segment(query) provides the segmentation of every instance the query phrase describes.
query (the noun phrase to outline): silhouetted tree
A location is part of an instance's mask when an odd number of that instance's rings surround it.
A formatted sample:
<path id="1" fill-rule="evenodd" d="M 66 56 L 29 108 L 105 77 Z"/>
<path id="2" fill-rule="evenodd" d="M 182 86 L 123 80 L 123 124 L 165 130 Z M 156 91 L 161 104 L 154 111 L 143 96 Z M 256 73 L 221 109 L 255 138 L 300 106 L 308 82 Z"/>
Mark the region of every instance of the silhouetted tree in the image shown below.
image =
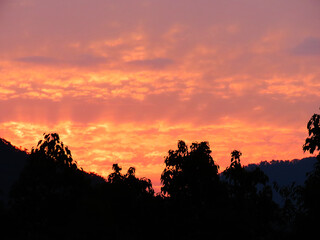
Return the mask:
<path id="1" fill-rule="evenodd" d="M 112 168 L 113 172 L 108 176 L 108 182 L 112 184 L 115 184 L 122 185 L 122 187 L 125 187 L 134 193 L 139 195 L 143 195 L 144 194 L 153 196 L 154 195 L 154 191 L 152 185 L 151 180 L 146 178 L 137 178 L 135 175 L 135 171 L 136 171 L 134 167 L 130 167 L 125 175 L 122 175 L 121 172 L 122 168 L 117 164 L 113 164 Z"/>
<path id="2" fill-rule="evenodd" d="M 313 212 L 320 213 L 320 204 L 319 206 L 320 198 L 320 151 L 319 153 L 320 147 L 320 115 L 314 114 L 309 121 L 307 125 L 309 137 L 305 139 L 305 143 L 303 146 L 303 150 L 311 153 L 312 155 L 316 151 L 318 151 L 317 160 L 315 164 L 314 169 L 311 173 L 308 174 L 308 177 L 305 183 L 304 195 L 304 199 L 305 207 L 310 210 L 310 215 L 312 211 Z"/>
<path id="3" fill-rule="evenodd" d="M 223 213 L 226 206 L 226 193 L 218 175 L 218 167 L 211 156 L 211 151 L 208 142 L 192 143 L 189 149 L 184 141 L 179 141 L 177 150 L 169 150 L 168 155 L 165 159 L 165 168 L 161 176 L 162 187 L 161 188 L 162 193 L 166 196 L 165 200 L 166 206 L 164 218 L 168 226 L 167 230 L 172 239 L 177 238 L 185 239 L 204 238 L 216 234 L 219 228 L 223 231 Z"/>
<path id="4" fill-rule="evenodd" d="M 153 223 L 144 221 L 147 219 L 156 219 L 153 215 L 154 208 L 153 206 L 154 192 L 152 185 L 151 180 L 146 178 L 140 178 L 136 177 L 135 172 L 136 171 L 134 167 L 130 167 L 125 174 L 120 173 L 122 169 L 117 163 L 112 165 L 113 172 L 109 174 L 107 183 L 103 191 L 112 210 L 107 213 L 112 217 L 112 223 L 114 226 L 114 233 L 116 237 L 122 239 L 127 238 L 138 239 L 151 234 L 150 230 L 154 229 Z"/>
<path id="5" fill-rule="evenodd" d="M 84 172 L 73 159 L 69 148 L 62 143 L 57 133 L 45 134 L 28 156 L 27 163 L 18 181 L 12 189 L 11 195 L 10 208 L 6 208 L 0 201 L 0 225 L 5 227 L 4 235 L 14 239 L 99 239 L 107 236 L 113 239 L 151 239 L 160 226 L 164 226 L 161 233 L 169 239 L 204 239 L 208 238 L 223 239 L 239 238 L 252 239 L 282 239 L 316 235 L 319 223 L 320 207 L 320 115 L 314 113 L 307 125 L 309 135 L 302 149 L 311 153 L 318 153 L 314 171 L 308 174 L 304 187 L 297 187 L 293 184 L 284 188 L 274 184 L 275 188 L 286 201 L 281 210 L 272 200 L 272 194 L 267 175 L 259 168 L 246 168 L 241 165 L 241 152 L 237 150 L 232 151 L 230 165 L 220 175 L 218 171 L 219 167 L 214 162 L 208 142 L 193 143 L 188 147 L 184 141 L 179 141 L 176 150 L 169 150 L 165 160 L 165 167 L 161 176 L 161 194 L 155 195 L 150 179 L 136 177 L 136 168 L 130 167 L 124 175 L 119 164 L 113 164 L 112 171 L 106 180 L 94 174 Z"/>
<path id="6" fill-rule="evenodd" d="M 233 234 L 247 238 L 251 238 L 256 239 L 263 236 L 266 236 L 272 232 L 272 225 L 276 218 L 276 205 L 272 200 L 272 191 L 271 187 L 267 185 L 268 177 L 258 167 L 251 171 L 246 170 L 241 164 L 240 158 L 242 154 L 239 150 L 234 150 L 231 154 L 231 164 L 223 173 L 228 183 L 229 193 L 229 198 L 231 202 L 230 208 L 233 221 L 241 223 L 236 225 Z"/>
<path id="7" fill-rule="evenodd" d="M 52 238 L 57 237 L 59 233 L 64 232 L 75 235 L 68 226 L 71 219 L 75 214 L 77 210 L 76 202 L 81 200 L 85 193 L 90 187 L 90 182 L 83 171 L 77 168 L 77 164 L 72 158 L 70 150 L 61 142 L 59 136 L 55 132 L 50 134 L 44 134 L 44 140 L 39 141 L 37 147 L 32 150 L 26 165 L 22 172 L 18 182 L 13 186 L 11 194 L 11 208 L 17 217 L 17 221 L 21 223 L 21 229 L 20 233 L 27 238 L 31 238 L 36 235 L 41 236 L 46 239 L 52 233 Z"/>
<path id="8" fill-rule="evenodd" d="M 111 183 L 115 184 L 118 183 L 122 183 L 122 182 L 124 178 L 124 177 L 121 173 L 122 168 L 117 165 L 119 164 L 113 164 L 112 168 L 113 172 L 108 176 L 108 182 Z"/>
<path id="9" fill-rule="evenodd" d="M 309 136 L 310 137 L 306 138 L 305 143 L 303 146 L 303 150 L 305 151 L 309 151 L 312 155 L 314 152 L 315 151 L 319 151 L 320 149 L 320 115 L 316 114 L 314 114 L 309 121 L 307 125 L 308 132 Z"/>
<path id="10" fill-rule="evenodd" d="M 276 192 L 283 198 L 284 202 L 284 203 L 279 212 L 281 220 L 281 226 L 283 230 L 290 234 L 293 231 L 296 220 L 297 215 L 301 215 L 301 196 L 302 188 L 300 185 L 296 185 L 294 181 L 291 185 L 289 185 L 280 187 L 277 182 L 273 182 L 273 186 Z"/>
<path id="11" fill-rule="evenodd" d="M 64 144 L 60 139 L 59 135 L 56 133 L 51 133 L 47 134 L 44 134 L 44 139 L 39 141 L 36 148 L 32 148 L 30 156 L 31 156 L 31 159 L 38 159 L 36 160 L 43 159 L 40 161 L 54 162 L 58 168 L 64 166 L 62 167 L 73 169 L 77 169 L 77 162 L 73 160 L 71 152 L 68 147 L 64 145 Z"/>
<path id="12" fill-rule="evenodd" d="M 231 154 L 231 162 L 230 166 L 226 168 L 226 169 L 223 173 L 233 190 L 229 192 L 237 198 L 249 199 L 255 196 L 258 192 L 257 188 L 259 184 L 265 186 L 268 181 L 268 177 L 257 167 L 252 171 L 248 171 L 241 165 L 240 160 L 242 154 L 239 150 L 234 150 Z"/>
<path id="13" fill-rule="evenodd" d="M 305 139 L 305 143 L 303 146 L 303 150 L 311 153 L 318 152 L 317 161 L 314 166 L 314 170 L 307 174 L 307 178 L 301 192 L 301 199 L 303 206 L 304 214 L 298 218 L 298 226 L 299 234 L 303 235 L 307 234 L 308 237 L 314 236 L 317 232 L 320 221 L 319 219 L 320 213 L 320 151 L 320 114 L 314 114 L 310 119 L 307 125 L 308 133 L 309 137 Z"/>
<path id="14" fill-rule="evenodd" d="M 161 176 L 161 181 L 163 185 L 161 188 L 162 192 L 174 198 L 176 197 L 189 198 L 203 198 L 205 195 L 210 194 L 217 185 L 219 181 L 218 172 L 218 167 L 211 156 L 211 151 L 208 142 L 194 143 L 190 146 L 190 152 L 184 141 L 178 141 L 178 150 L 169 150 L 168 155 L 165 159 L 165 164 L 166 166 Z"/>

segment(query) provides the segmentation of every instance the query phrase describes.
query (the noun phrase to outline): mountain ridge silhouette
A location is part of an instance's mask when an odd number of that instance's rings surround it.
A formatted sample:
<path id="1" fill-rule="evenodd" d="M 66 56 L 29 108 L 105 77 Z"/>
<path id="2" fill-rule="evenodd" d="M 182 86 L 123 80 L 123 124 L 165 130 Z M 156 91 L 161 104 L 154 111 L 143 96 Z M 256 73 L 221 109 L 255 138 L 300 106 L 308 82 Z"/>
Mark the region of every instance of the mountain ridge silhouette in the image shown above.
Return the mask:
<path id="1" fill-rule="evenodd" d="M 244 167 L 248 170 L 252 170 L 258 166 L 269 178 L 269 182 L 271 185 L 274 181 L 281 187 L 291 185 L 294 181 L 296 185 L 303 185 L 308 173 L 311 172 L 316 162 L 316 157 L 308 157 L 303 159 L 283 160 L 262 161 L 259 163 L 253 163 Z M 25 151 L 13 145 L 8 141 L 0 137 L 0 201 L 7 202 L 9 197 L 10 188 L 19 178 L 19 176 L 27 161 L 28 153 Z M 103 178 L 93 173 L 87 172 L 88 177 L 92 178 L 93 183 L 103 181 Z M 274 200 L 278 203 L 282 202 L 279 194 L 274 191 Z"/>
<path id="2" fill-rule="evenodd" d="M 18 180 L 19 176 L 27 161 L 27 156 L 28 156 L 27 152 L 18 148 L 14 146 L 8 141 L 0 137 L 0 201 L 2 200 L 5 204 L 8 200 L 9 194 L 11 186 Z"/>
<path id="3" fill-rule="evenodd" d="M 303 186 L 307 177 L 308 173 L 312 172 L 314 168 L 314 165 L 317 161 L 316 157 L 305 157 L 307 158 L 288 160 L 281 160 L 263 161 L 259 163 L 250 164 L 244 167 L 248 170 L 252 170 L 257 167 L 258 167 L 268 176 L 269 180 L 269 184 L 276 183 L 280 188 L 293 186 L 293 184 L 296 186 Z M 285 201 L 285 200 L 275 188 L 272 189 L 273 195 L 273 200 L 282 207 Z"/>
<path id="4" fill-rule="evenodd" d="M 0 138 L 0 203 L 1 201 L 5 204 L 7 204 L 10 196 L 10 192 L 11 188 L 15 182 L 19 179 L 21 173 L 27 163 L 29 153 L 24 150 L 13 145 L 8 141 L 6 139 Z M 105 181 L 105 178 L 95 173 L 91 172 L 85 172 L 84 170 L 84 175 L 89 179 L 92 185 L 95 185 Z"/>
<path id="5" fill-rule="evenodd" d="M 277 182 L 280 186 L 291 185 L 294 181 L 296 185 L 303 185 L 308 173 L 312 171 L 316 162 L 316 157 L 305 157 L 307 158 L 288 160 L 281 160 L 263 161 L 259 163 L 248 164 L 248 165 L 244 167 L 250 170 L 258 166 L 269 178 L 269 183 Z"/>

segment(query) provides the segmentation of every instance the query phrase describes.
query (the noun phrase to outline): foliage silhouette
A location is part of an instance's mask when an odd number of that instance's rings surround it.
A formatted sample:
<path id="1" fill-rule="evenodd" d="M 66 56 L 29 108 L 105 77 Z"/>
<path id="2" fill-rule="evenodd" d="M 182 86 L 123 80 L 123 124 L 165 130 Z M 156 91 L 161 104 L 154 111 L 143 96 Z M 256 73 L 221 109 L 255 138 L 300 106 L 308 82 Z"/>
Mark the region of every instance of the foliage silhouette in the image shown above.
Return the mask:
<path id="1" fill-rule="evenodd" d="M 17 220 L 21 225 L 21 229 L 20 233 L 24 235 L 28 238 L 35 236 L 40 236 L 45 238 L 47 233 L 52 234 L 51 238 L 58 237 L 55 234 L 63 232 L 69 232 L 69 234 L 74 234 L 68 228 L 69 222 L 69 218 L 75 214 L 76 208 L 76 202 L 83 197 L 90 184 L 83 171 L 77 168 L 77 164 L 73 161 L 70 150 L 61 142 L 59 136 L 55 132 L 50 134 L 44 134 L 44 140 L 39 141 L 37 147 L 32 149 L 27 164 L 22 172 L 19 180 L 13 187 L 11 194 L 11 206 L 15 215 L 17 216 Z"/>
<path id="2" fill-rule="evenodd" d="M 305 151 L 309 151 L 312 155 L 314 152 L 315 151 L 319 151 L 320 149 L 320 115 L 318 114 L 314 114 L 309 121 L 307 125 L 308 132 L 309 136 L 310 137 L 306 138 L 305 143 L 303 146 L 303 150 Z"/>
<path id="3" fill-rule="evenodd" d="M 208 142 L 194 143 L 190 146 L 190 151 L 184 141 L 178 141 L 178 150 L 169 150 L 168 155 L 165 159 L 166 166 L 161 176 L 161 181 L 163 185 L 160 190 L 165 194 L 174 198 L 180 197 L 185 198 L 199 197 L 210 193 L 209 188 L 216 187 L 219 182 L 218 171 L 218 167 L 211 156 L 211 151 Z"/>
<path id="4" fill-rule="evenodd" d="M 250 239 L 291 239 L 314 236 L 317 232 L 320 213 L 320 116 L 314 113 L 307 125 L 309 135 L 302 149 L 311 153 L 318 153 L 314 170 L 308 174 L 304 186 L 298 187 L 294 184 L 283 187 L 274 182 L 274 189 L 284 198 L 284 206 L 279 206 L 272 201 L 272 189 L 268 182 L 268 176 L 258 167 L 244 167 L 241 163 L 242 152 L 236 150 L 232 151 L 230 164 L 222 173 L 218 173 L 219 167 L 212 158 L 209 142 L 193 143 L 188 147 L 184 141 L 179 141 L 176 150 L 169 150 L 165 160 L 165 167 L 161 176 L 161 194 L 155 195 L 150 179 L 136 177 L 136 168 L 130 167 L 123 175 L 122 168 L 117 164 L 112 164 L 112 171 L 106 179 L 93 173 L 84 172 L 72 158 L 71 150 L 61 142 L 59 135 L 55 133 L 45 134 L 28 156 L 27 162 L 18 180 L 12 189 L 9 208 L 0 202 L 0 224 L 7 230 L 3 232 L 4 239 L 97 239 L 105 238 L 118 239 L 149 239 L 154 237 L 161 227 L 160 233 L 168 239 L 200 239 L 204 238 L 225 239 L 241 238 Z"/>
<path id="5" fill-rule="evenodd" d="M 231 162 L 229 168 L 228 166 L 222 175 L 226 178 L 230 202 L 230 208 L 233 210 L 231 214 L 234 219 L 234 221 L 243 223 L 237 227 L 235 232 L 248 238 L 248 237 L 256 239 L 267 235 L 274 230 L 272 224 L 278 220 L 276 215 L 277 207 L 272 198 L 272 189 L 268 184 L 267 186 L 268 178 L 258 167 L 250 171 L 246 170 L 241 164 L 240 158 L 242 154 L 239 150 L 234 150 L 231 154 Z M 251 232 L 243 231 L 243 225 L 254 231 Z"/>
<path id="6" fill-rule="evenodd" d="M 232 189 L 231 194 L 237 198 L 245 198 L 249 199 L 253 198 L 255 194 L 257 194 L 258 190 L 257 187 L 259 183 L 265 188 L 269 178 L 257 167 L 252 171 L 248 171 L 241 165 L 240 160 L 242 154 L 239 150 L 234 150 L 231 154 L 231 162 L 230 166 L 226 168 L 226 169 L 223 173 L 228 181 L 229 185 Z M 268 190 L 264 189 L 263 188 L 263 192 Z"/>
<path id="7" fill-rule="evenodd" d="M 154 194 L 154 189 L 153 191 L 151 180 L 146 178 L 137 178 L 135 175 L 135 171 L 136 171 L 134 167 L 130 167 L 125 175 L 122 175 L 121 172 L 122 168 L 117 164 L 113 164 L 112 168 L 114 172 L 111 173 L 108 177 L 108 183 L 112 184 L 117 185 L 120 187 L 126 188 L 136 194 L 141 195 L 148 195 L 153 196 Z"/>
<path id="8" fill-rule="evenodd" d="M 308 133 L 309 137 L 305 139 L 305 143 L 303 146 L 303 150 L 312 153 L 318 152 L 317 156 L 317 160 L 314 166 L 313 171 L 307 174 L 307 178 L 305 182 L 304 186 L 301 190 L 301 198 L 302 210 L 298 216 L 297 221 L 298 236 L 306 235 L 308 237 L 315 236 L 317 233 L 317 229 L 320 222 L 319 218 L 320 214 L 320 155 L 320 114 L 314 114 L 310 119 L 307 125 Z"/>
<path id="9" fill-rule="evenodd" d="M 198 237 L 207 237 L 214 233 L 212 227 L 214 224 L 216 229 L 223 227 L 223 212 L 225 205 L 227 195 L 224 187 L 221 183 L 218 173 L 219 168 L 214 162 L 208 142 L 192 143 L 189 148 L 183 140 L 178 142 L 177 150 L 169 150 L 168 155 L 165 159 L 166 166 L 161 176 L 162 185 L 161 190 L 165 197 L 166 211 L 166 216 L 163 216 L 167 222 L 168 230 L 173 238 L 177 238 L 192 239 Z"/>
<path id="10" fill-rule="evenodd" d="M 304 196 L 305 206 L 309 212 L 320 214 L 320 208 L 319 204 L 320 198 L 320 151 L 319 153 L 320 147 L 320 115 L 314 114 L 309 121 L 307 125 L 309 137 L 305 140 L 305 144 L 303 146 L 303 151 L 309 151 L 312 155 L 316 151 L 318 151 L 317 160 L 315 164 L 313 172 L 308 173 L 308 177 L 305 183 Z"/>
<path id="11" fill-rule="evenodd" d="M 77 169 L 77 162 L 73 161 L 71 153 L 67 146 L 65 146 L 60 140 L 60 136 L 56 133 L 52 133 L 48 134 L 44 134 L 44 140 L 40 140 L 38 143 L 37 148 L 32 148 L 31 154 L 31 158 L 37 160 L 39 160 L 45 162 L 53 162 L 59 166 L 57 167 L 62 167 L 66 168 Z"/>

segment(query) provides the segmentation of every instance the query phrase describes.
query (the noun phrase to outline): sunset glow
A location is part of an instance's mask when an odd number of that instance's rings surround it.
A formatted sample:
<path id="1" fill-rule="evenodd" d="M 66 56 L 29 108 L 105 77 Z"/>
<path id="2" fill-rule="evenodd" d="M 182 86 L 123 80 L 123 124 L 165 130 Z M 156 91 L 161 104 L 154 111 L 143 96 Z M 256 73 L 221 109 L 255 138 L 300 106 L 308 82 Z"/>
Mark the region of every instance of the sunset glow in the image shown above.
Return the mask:
<path id="1" fill-rule="evenodd" d="M 2 33 L 0 39 L 0 136 L 15 145 L 25 147 L 30 150 L 41 139 L 44 132 L 58 132 L 63 142 L 69 146 L 74 158 L 83 169 L 107 176 L 114 162 L 126 169 L 131 166 L 136 167 L 138 176 L 150 177 L 155 188 L 159 189 L 161 173 L 164 167 L 163 162 L 168 150 L 176 148 L 177 140 L 183 140 L 190 144 L 195 141 L 209 141 L 214 159 L 222 170 L 229 164 L 231 150 L 237 149 L 242 151 L 244 164 L 276 159 L 290 159 L 306 157 L 301 148 L 307 135 L 306 124 L 312 114 L 318 111 L 320 104 L 320 2 L 316 0 L 271 0 L 267 1 L 247 0 L 242 1 L 140 0 L 127 1 L 83 0 L 2 0 L 0 4 L 0 28 Z"/>

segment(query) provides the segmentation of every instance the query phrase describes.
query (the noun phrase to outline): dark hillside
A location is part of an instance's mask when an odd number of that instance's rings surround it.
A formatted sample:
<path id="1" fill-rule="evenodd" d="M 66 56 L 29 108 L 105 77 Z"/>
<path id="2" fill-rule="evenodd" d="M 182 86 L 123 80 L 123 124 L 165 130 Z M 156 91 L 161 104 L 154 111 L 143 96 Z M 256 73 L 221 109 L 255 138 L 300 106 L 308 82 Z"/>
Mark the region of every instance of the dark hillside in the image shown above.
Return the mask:
<path id="1" fill-rule="evenodd" d="M 18 180 L 20 174 L 22 170 L 26 163 L 27 156 L 28 156 L 26 152 L 19 149 L 14 146 L 9 142 L 4 139 L 0 138 L 0 201 L 7 202 L 8 198 L 9 191 L 13 183 Z"/>
<path id="2" fill-rule="evenodd" d="M 314 168 L 314 164 L 316 163 L 316 157 L 307 157 L 309 158 L 304 158 L 300 160 L 297 159 L 293 160 L 273 160 L 270 162 L 264 161 L 257 164 L 250 164 L 245 167 L 249 170 L 252 170 L 258 167 L 269 177 L 269 183 L 272 185 L 275 181 L 279 187 L 289 186 L 293 183 L 303 186 L 305 181 L 307 178 L 307 174 L 311 172 Z M 273 191 L 273 200 L 282 206 L 284 200 L 274 189 Z"/>
<path id="3" fill-rule="evenodd" d="M 306 178 L 306 174 L 312 171 L 316 162 L 316 157 L 310 157 L 308 158 L 304 158 L 300 160 L 297 159 L 289 161 L 290 160 L 273 160 L 270 162 L 264 161 L 257 164 L 249 164 L 246 169 L 252 169 L 256 167 L 260 167 L 260 168 L 269 178 L 269 183 L 277 182 L 281 186 L 291 185 L 293 181 L 298 185 L 303 185 Z"/>

